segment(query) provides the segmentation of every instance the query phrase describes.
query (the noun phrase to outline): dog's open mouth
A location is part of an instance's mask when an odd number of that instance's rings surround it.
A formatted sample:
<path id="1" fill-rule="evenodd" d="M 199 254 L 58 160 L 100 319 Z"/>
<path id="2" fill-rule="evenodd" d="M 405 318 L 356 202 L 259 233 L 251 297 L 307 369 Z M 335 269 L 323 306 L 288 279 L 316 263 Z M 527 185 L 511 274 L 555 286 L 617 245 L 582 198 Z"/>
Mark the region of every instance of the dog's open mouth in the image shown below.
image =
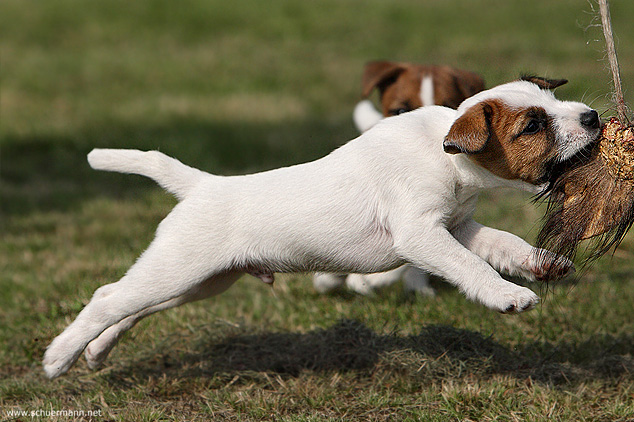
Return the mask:
<path id="1" fill-rule="evenodd" d="M 594 159 L 599 150 L 599 146 L 601 138 L 600 132 L 595 139 L 566 160 L 561 161 L 554 159 L 547 164 L 544 174 L 539 184 L 546 186 L 537 196 L 538 200 L 554 192 L 562 177 L 567 173 L 577 168 L 585 165 Z"/>
<path id="2" fill-rule="evenodd" d="M 566 258 L 573 259 L 581 241 L 592 238 L 594 242 L 589 247 L 589 254 L 586 262 L 599 257 L 619 245 L 623 238 L 634 222 L 634 127 L 627 127 L 613 119 L 605 124 L 598 139 L 564 162 L 553 164 L 547 173 L 546 181 L 547 187 L 538 197 L 547 197 L 547 208 L 543 226 L 537 238 L 538 247 L 547 249 Z"/>

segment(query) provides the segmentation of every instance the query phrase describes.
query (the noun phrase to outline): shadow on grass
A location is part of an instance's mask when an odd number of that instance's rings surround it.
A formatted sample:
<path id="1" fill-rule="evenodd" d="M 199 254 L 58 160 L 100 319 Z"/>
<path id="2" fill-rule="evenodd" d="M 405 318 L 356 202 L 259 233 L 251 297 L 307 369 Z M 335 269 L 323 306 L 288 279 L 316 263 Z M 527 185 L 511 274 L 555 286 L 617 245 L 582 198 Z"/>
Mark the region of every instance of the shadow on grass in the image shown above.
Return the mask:
<path id="1" fill-rule="evenodd" d="M 218 174 L 246 173 L 309 161 L 321 157 L 356 135 L 348 116 L 342 116 L 340 121 L 317 120 L 272 124 L 230 122 L 226 123 L 201 120 L 181 119 L 168 122 L 161 126 L 137 126 L 120 123 L 105 127 L 87 128 L 80 134 L 69 136 L 46 136 L 27 138 L 5 138 L 1 140 L 0 177 L 1 210 L 5 216 L 20 215 L 36 211 L 62 211 L 73 209 L 80 200 L 105 195 L 119 198 L 134 197 L 146 190 L 156 188 L 153 182 L 141 177 L 119 176 L 94 171 L 87 165 L 86 154 L 93 148 L 133 148 L 145 150 L 158 149 L 190 165 Z"/>
<path id="2" fill-rule="evenodd" d="M 358 321 L 343 320 L 329 328 L 315 330 L 305 333 L 264 333 L 231 335 L 223 340 L 198 343 L 197 352 L 175 353 L 171 351 L 161 356 L 153 356 L 127 368 L 109 371 L 107 378 L 113 383 L 132 378 L 140 381 L 150 376 L 166 376 L 176 378 L 211 378 L 218 377 L 229 380 L 237 376 L 247 381 L 261 374 L 273 374 L 285 377 L 297 377 L 306 372 L 327 373 L 335 371 L 350 372 L 369 377 L 379 373 L 384 377 L 397 376 L 408 381 L 427 383 L 451 379 L 486 378 L 493 375 L 508 375 L 521 380 L 558 385 L 576 383 L 598 378 L 615 381 L 634 372 L 634 361 L 631 356 L 634 345 L 634 336 L 615 338 L 611 336 L 597 337 L 581 343 L 562 342 L 558 344 L 528 343 L 516 351 L 476 332 L 439 325 L 425 326 L 419 334 L 403 336 L 396 333 L 378 334 Z"/>

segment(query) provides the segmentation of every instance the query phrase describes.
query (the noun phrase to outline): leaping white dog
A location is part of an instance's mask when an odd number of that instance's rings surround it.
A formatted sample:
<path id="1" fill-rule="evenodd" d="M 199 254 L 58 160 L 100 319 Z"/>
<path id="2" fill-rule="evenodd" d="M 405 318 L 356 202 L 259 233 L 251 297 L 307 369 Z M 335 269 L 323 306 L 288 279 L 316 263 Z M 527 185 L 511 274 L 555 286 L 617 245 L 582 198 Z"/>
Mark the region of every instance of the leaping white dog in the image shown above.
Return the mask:
<path id="1" fill-rule="evenodd" d="M 441 276 L 459 288 L 467 297 L 499 312 L 522 312 L 535 306 L 540 299 L 533 291 L 504 280 L 497 271 L 539 279 L 549 270 L 531 245 L 512 234 L 483 226 L 471 220 L 480 190 L 507 186 L 536 191 L 548 176 L 551 163 L 565 161 L 600 135 L 598 114 L 582 103 L 558 101 L 546 88 L 561 84 L 536 78 L 502 85 L 469 98 L 456 110 L 438 106 L 426 107 L 388 119 L 325 157 L 312 162 L 251 175 L 223 177 L 196 170 L 158 152 L 144 152 L 133 150 L 93 150 L 87 158 L 94 169 L 141 174 L 152 178 L 181 201 L 160 224 L 151 245 L 119 281 L 100 287 L 72 324 L 49 345 L 44 358 L 44 369 L 50 378 L 66 373 L 84 350 L 90 367 L 100 365 L 123 333 L 148 314 L 224 292 L 244 273 L 250 273 L 272 283 L 274 272 L 321 272 L 370 273 L 392 269 L 407 263 Z M 573 268 L 571 262 L 561 264 L 560 276 Z"/>

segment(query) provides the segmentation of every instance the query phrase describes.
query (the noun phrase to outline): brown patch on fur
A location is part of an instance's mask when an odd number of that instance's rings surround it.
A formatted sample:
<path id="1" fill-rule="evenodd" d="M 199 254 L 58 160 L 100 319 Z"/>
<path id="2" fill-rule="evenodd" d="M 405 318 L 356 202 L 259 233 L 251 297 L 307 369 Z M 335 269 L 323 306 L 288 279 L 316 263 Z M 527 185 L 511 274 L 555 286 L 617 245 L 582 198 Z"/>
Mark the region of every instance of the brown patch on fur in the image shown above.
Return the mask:
<path id="1" fill-rule="evenodd" d="M 556 156 L 555 135 L 551 120 L 543 108 L 533 107 L 520 109 L 512 108 L 498 100 L 486 100 L 470 108 L 454 122 L 444 141 L 444 150 L 450 154 L 465 153 L 469 158 L 499 177 L 507 179 L 519 179 L 537 185 L 546 174 L 548 163 Z M 539 125 L 539 130 L 534 133 L 526 132 L 530 122 Z"/>
<path id="2" fill-rule="evenodd" d="M 591 253 L 587 260 L 598 258 L 612 248 L 616 248 L 634 222 L 634 128 L 622 126 L 617 120 L 613 119 L 604 126 L 600 140 L 569 162 L 565 167 L 555 172 L 549 188 L 548 208 L 544 220 L 544 224 L 538 236 L 538 246 L 549 249 L 557 254 L 573 259 L 582 240 L 594 238 L 594 244 L 590 249 Z"/>
<path id="3" fill-rule="evenodd" d="M 445 66 L 432 66 L 431 70 L 434 86 L 434 98 L 436 104 L 456 109 L 465 99 L 485 89 L 485 83 L 483 78 L 478 74 L 468 71 Z"/>
<path id="4" fill-rule="evenodd" d="M 569 81 L 565 79 L 550 79 L 542 77 L 531 75 L 524 75 L 520 77 L 520 80 L 528 81 L 533 83 L 537 85 L 543 89 L 554 89 L 565 84 Z"/>
<path id="5" fill-rule="evenodd" d="M 364 97 L 368 97 L 376 87 L 380 92 L 382 112 L 384 116 L 389 116 L 400 110 L 409 111 L 423 106 L 420 96 L 421 84 L 424 76 L 431 76 L 434 88 L 434 104 L 455 108 L 465 99 L 483 90 L 485 86 L 483 78 L 475 73 L 446 66 L 421 65 L 384 61 L 369 62 L 365 68 L 362 83 L 362 93 Z"/>

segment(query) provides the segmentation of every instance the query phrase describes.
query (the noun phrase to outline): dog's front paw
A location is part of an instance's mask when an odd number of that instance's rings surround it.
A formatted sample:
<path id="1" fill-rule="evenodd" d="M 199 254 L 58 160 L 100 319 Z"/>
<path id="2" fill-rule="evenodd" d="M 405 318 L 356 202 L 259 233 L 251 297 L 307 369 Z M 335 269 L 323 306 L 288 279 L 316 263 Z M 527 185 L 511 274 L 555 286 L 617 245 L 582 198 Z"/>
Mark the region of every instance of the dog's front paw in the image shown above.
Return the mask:
<path id="1" fill-rule="evenodd" d="M 507 314 L 520 313 L 534 308 L 539 303 L 540 299 L 534 292 L 527 288 L 519 286 L 509 283 L 510 285 L 497 290 L 494 296 L 486 299 L 485 305 L 502 313 Z"/>
<path id="2" fill-rule="evenodd" d="M 542 249 L 536 249 L 525 262 L 525 268 L 529 271 L 532 276 L 531 279 L 544 282 L 558 280 L 574 273 L 575 271 L 574 263 L 567 258 Z"/>
<path id="3" fill-rule="evenodd" d="M 532 309 L 540 302 L 540 298 L 533 292 L 529 289 L 521 287 L 522 291 L 515 293 L 505 295 L 505 307 L 501 312 L 506 314 L 513 313 L 520 313 Z"/>

